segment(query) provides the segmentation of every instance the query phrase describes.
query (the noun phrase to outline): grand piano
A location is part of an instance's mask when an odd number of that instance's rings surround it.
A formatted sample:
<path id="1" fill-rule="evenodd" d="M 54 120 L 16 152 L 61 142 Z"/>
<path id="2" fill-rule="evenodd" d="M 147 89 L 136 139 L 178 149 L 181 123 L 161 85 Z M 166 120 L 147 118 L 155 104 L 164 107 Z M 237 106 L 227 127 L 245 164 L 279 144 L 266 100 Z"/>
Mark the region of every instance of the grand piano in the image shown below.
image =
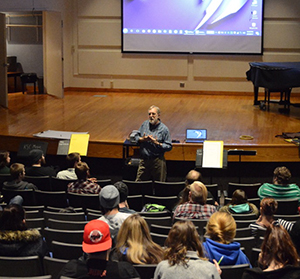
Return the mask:
<path id="1" fill-rule="evenodd" d="M 281 94 L 279 103 L 283 104 L 289 108 L 290 104 L 290 96 L 292 88 L 296 87 L 300 87 L 300 62 L 250 62 L 250 69 L 246 73 L 247 79 L 253 82 L 254 88 L 254 105 L 261 105 L 261 101 L 258 100 L 258 95 L 259 87 L 265 88 L 265 98 L 264 102 L 270 104 L 270 92 L 280 92 Z"/>

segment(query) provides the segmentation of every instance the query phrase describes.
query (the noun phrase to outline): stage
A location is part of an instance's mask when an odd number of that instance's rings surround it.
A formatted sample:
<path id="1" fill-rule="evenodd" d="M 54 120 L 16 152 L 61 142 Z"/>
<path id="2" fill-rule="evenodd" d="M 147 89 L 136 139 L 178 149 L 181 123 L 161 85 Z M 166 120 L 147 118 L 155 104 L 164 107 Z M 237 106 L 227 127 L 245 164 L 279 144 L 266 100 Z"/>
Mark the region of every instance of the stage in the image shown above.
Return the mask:
<path id="1" fill-rule="evenodd" d="M 147 110 L 153 103 L 161 108 L 161 119 L 169 128 L 172 139 L 180 142 L 174 144 L 171 152 L 166 153 L 166 159 L 170 161 L 196 161 L 196 150 L 202 148 L 202 144 L 185 143 L 185 128 L 205 128 L 208 132 L 208 140 L 223 140 L 225 149 L 257 150 L 257 156 L 242 156 L 241 161 L 246 162 L 300 162 L 298 147 L 291 143 L 285 142 L 282 138 L 274 137 L 285 132 L 300 132 L 300 108 L 292 106 L 289 113 L 282 113 L 278 110 L 281 106 L 271 103 L 269 111 L 260 110 L 259 106 L 253 106 L 253 94 L 245 93 L 204 93 L 200 94 L 187 92 L 161 93 L 130 92 L 78 91 L 66 91 L 64 99 L 60 99 L 47 95 L 39 95 L 16 93 L 10 93 L 8 97 L 9 109 L 0 108 L 0 149 L 17 152 L 20 142 L 27 140 L 40 140 L 48 142 L 48 154 L 56 155 L 59 140 L 35 138 L 33 134 L 48 130 L 83 132 L 89 132 L 90 138 L 88 153 L 88 157 L 121 159 L 123 155 L 123 143 L 131 131 L 138 128 L 147 117 Z M 299 94 L 291 94 L 291 103 L 299 103 L 300 98 Z M 239 161 L 239 156 L 229 156 L 228 161 Z M 239 138 L 244 135 L 252 136 L 253 140 L 243 140 Z M 258 96 L 262 98 L 262 93 Z"/>

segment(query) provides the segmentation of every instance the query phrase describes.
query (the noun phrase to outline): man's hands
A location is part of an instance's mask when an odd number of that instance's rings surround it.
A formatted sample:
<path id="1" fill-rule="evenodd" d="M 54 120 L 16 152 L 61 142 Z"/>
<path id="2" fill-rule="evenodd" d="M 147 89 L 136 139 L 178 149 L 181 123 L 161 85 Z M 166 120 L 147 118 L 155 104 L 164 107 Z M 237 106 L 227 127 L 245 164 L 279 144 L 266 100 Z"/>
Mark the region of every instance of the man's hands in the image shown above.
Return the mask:
<path id="1" fill-rule="evenodd" d="M 148 135 L 148 136 L 144 133 L 143 137 L 139 138 L 139 142 L 151 142 L 155 144 L 156 145 L 162 146 L 162 144 L 156 139 L 158 138 L 154 138 L 152 135 Z"/>

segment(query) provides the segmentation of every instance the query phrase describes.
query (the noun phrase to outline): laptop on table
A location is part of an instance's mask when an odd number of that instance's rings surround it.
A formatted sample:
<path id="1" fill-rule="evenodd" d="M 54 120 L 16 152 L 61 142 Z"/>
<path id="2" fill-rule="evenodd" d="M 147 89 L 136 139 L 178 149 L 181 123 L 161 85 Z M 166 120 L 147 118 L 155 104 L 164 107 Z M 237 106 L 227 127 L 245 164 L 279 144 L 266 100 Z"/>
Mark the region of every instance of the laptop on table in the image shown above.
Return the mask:
<path id="1" fill-rule="evenodd" d="M 186 137 L 185 142 L 188 143 L 203 143 L 206 139 L 207 141 L 207 130 L 205 129 L 192 129 L 188 128 L 190 129 L 186 129 Z"/>

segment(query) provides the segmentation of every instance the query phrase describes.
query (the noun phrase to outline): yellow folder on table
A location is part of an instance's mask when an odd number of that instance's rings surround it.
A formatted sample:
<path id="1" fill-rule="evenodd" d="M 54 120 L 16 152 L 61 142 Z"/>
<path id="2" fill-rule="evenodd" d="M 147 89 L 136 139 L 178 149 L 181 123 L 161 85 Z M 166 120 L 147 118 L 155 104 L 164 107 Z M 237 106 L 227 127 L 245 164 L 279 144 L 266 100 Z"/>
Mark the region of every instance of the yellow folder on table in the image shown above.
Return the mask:
<path id="1" fill-rule="evenodd" d="M 68 153 L 78 152 L 81 156 L 85 156 L 87 155 L 89 139 L 90 134 L 72 134 L 71 137 L 70 142 L 69 149 Z"/>

